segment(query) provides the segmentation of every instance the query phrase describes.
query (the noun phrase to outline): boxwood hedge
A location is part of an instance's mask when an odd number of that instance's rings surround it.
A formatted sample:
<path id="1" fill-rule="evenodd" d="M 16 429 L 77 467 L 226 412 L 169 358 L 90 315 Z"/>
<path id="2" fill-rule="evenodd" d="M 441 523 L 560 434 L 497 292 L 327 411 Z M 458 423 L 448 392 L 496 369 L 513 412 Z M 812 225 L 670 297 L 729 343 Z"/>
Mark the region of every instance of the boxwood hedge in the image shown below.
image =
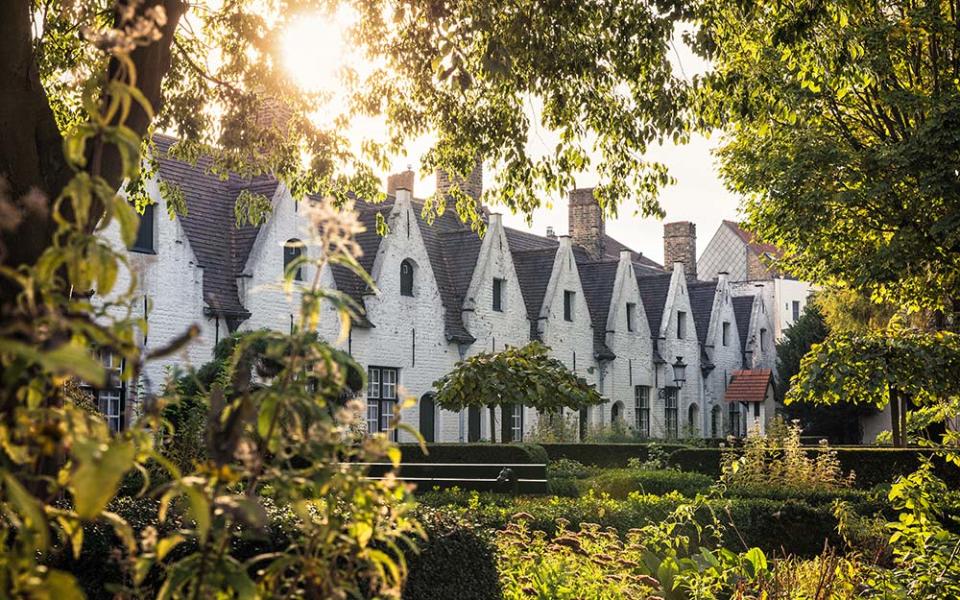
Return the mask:
<path id="1" fill-rule="evenodd" d="M 606 493 L 615 498 L 625 498 L 631 493 L 637 491 L 643 493 L 660 495 L 676 491 L 687 497 L 694 497 L 699 493 L 707 491 L 715 482 L 712 478 L 699 473 L 670 470 L 651 470 L 625 469 L 606 469 L 596 476 L 577 482 L 581 491 L 593 490 L 598 493 Z"/>
<path id="2" fill-rule="evenodd" d="M 541 445 L 551 461 L 565 458 L 577 461 L 585 465 L 591 465 L 607 468 L 626 467 L 630 458 L 635 458 L 644 461 L 648 459 L 651 443 L 606 443 L 600 444 L 578 443 L 546 443 Z M 687 446 L 680 444 L 655 444 L 655 446 L 667 453 L 687 448 Z"/>
<path id="3" fill-rule="evenodd" d="M 463 444 L 459 443 L 437 443 L 426 445 L 426 454 L 418 444 L 399 444 L 402 455 L 402 462 L 413 463 L 519 463 L 544 464 L 548 462 L 548 456 L 542 447 L 535 444 L 513 443 L 504 444 L 484 443 Z"/>

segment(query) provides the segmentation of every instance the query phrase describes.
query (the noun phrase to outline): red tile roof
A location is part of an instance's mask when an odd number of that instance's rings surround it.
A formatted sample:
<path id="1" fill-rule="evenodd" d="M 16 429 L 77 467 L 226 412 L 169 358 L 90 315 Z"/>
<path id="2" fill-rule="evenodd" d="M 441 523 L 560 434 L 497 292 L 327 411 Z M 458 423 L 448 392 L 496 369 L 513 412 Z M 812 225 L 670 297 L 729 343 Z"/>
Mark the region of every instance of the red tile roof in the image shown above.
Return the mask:
<path id="1" fill-rule="evenodd" d="M 728 402 L 763 402 L 766 398 L 768 388 L 772 385 L 772 369 L 757 369 L 753 370 L 743 370 L 735 371 L 723 399 Z"/>

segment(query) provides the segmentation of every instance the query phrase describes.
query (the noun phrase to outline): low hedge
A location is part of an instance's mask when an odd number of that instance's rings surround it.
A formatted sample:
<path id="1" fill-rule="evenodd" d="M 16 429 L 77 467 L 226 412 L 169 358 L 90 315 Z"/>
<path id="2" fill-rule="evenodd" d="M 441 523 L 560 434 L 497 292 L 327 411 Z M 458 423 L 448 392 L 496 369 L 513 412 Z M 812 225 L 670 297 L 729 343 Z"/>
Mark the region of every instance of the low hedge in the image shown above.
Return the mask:
<path id="1" fill-rule="evenodd" d="M 843 472 L 855 471 L 856 477 L 856 486 L 865 490 L 880 485 L 892 483 L 898 476 L 910 474 L 918 469 L 920 457 L 932 455 L 931 450 L 869 447 L 860 448 L 847 447 L 835 449 Z M 721 448 L 686 448 L 673 451 L 667 460 L 670 466 L 686 471 L 698 472 L 715 478 L 720 476 Z M 945 463 L 942 459 L 934 457 L 937 475 L 952 487 L 960 487 L 960 469 Z M 819 452 L 818 448 L 811 448 L 807 451 L 813 454 Z"/>
<path id="2" fill-rule="evenodd" d="M 650 443 L 605 443 L 601 444 L 581 443 L 546 443 L 541 445 L 551 461 L 565 458 L 577 461 L 585 465 L 591 465 L 607 468 L 627 467 L 628 459 L 635 458 L 645 462 L 649 457 Z M 680 444 L 655 444 L 655 446 L 667 453 L 687 448 L 687 446 Z"/>
<path id="3" fill-rule="evenodd" d="M 443 492 L 423 496 L 420 502 L 440 506 L 457 506 L 464 516 L 486 527 L 499 529 L 504 527 L 515 513 L 522 512 L 532 515 L 529 527 L 555 534 L 557 518 L 567 519 L 574 528 L 581 523 L 597 523 L 604 527 L 613 527 L 623 536 L 631 529 L 663 521 L 680 505 L 690 501 L 677 493 L 661 496 L 633 494 L 625 500 L 593 495 L 576 498 L 513 497 L 493 494 L 482 494 L 473 508 L 471 494 Z M 710 500 L 696 514 L 696 520 L 702 527 L 711 524 L 715 516 L 726 528 L 723 544 L 732 550 L 742 551 L 745 547 L 758 546 L 766 552 L 810 557 L 819 555 L 826 541 L 835 547 L 842 547 L 843 541 L 836 532 L 837 522 L 829 505 L 813 506 L 800 500 L 773 500 L 762 498 L 726 498 Z M 676 531 L 673 535 L 689 535 L 697 538 L 693 526 Z"/>
<path id="4" fill-rule="evenodd" d="M 436 443 L 426 445 L 427 453 L 417 444 L 400 444 L 402 462 L 413 463 L 473 463 L 496 464 L 520 463 L 543 464 L 548 462 L 548 455 L 541 446 L 535 444 L 517 443 L 500 444 L 488 443 Z"/>
<path id="5" fill-rule="evenodd" d="M 694 497 L 699 493 L 707 491 L 714 483 L 713 479 L 700 473 L 669 470 L 608 469 L 595 476 L 578 482 L 578 486 L 582 491 L 593 490 L 598 493 L 606 493 L 615 498 L 625 498 L 631 493 L 637 491 L 643 493 L 660 495 L 675 491 L 687 497 Z"/>
<path id="6" fill-rule="evenodd" d="M 420 507 L 416 513 L 428 536 L 427 542 L 419 541 L 420 551 L 408 553 L 407 562 L 410 571 L 402 593 L 403 600 L 500 600 L 502 595 L 497 568 L 496 551 L 493 544 L 493 531 L 479 528 L 460 517 L 455 510 Z"/>

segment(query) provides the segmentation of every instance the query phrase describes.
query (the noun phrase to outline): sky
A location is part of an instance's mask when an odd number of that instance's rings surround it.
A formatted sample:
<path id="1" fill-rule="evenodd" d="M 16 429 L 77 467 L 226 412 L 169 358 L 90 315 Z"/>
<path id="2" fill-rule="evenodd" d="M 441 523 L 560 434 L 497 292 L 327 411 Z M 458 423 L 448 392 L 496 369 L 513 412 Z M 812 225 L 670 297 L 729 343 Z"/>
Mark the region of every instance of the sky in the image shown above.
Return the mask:
<path id="1" fill-rule="evenodd" d="M 720 143 L 717 135 L 709 139 L 696 135 L 686 145 L 678 146 L 670 142 L 650 150 L 646 158 L 665 163 L 676 183 L 661 190 L 660 203 L 667 215 L 663 221 L 633 215 L 634 206 L 621 206 L 619 218 L 607 220 L 606 230 L 613 238 L 661 263 L 663 255 L 662 233 L 663 223 L 677 221 L 693 221 L 697 226 L 698 252 L 702 251 L 724 219 L 737 220 L 739 198 L 725 188 L 718 175 L 712 150 Z M 287 35 L 286 61 L 288 67 L 305 88 L 327 88 L 336 77 L 337 63 L 349 61 L 355 65 L 355 60 L 339 35 L 350 18 L 348 14 L 338 14 L 332 19 L 320 16 L 300 20 L 296 29 Z M 506 225 L 543 235 L 550 226 L 559 236 L 567 233 L 567 197 L 542 199 L 545 206 L 534 213 L 532 227 L 527 226 L 524 215 L 511 214 L 505 207 L 489 207 L 495 212 L 503 212 Z M 392 167 L 394 173 L 411 167 L 416 173 L 415 196 L 424 198 L 434 192 L 435 175 L 418 170 L 419 157 L 429 144 L 429 139 L 421 139 L 411 145 L 406 156 L 395 157 Z M 691 52 L 680 40 L 679 26 L 671 58 L 676 74 L 689 78 L 708 69 L 709 65 Z M 557 142 L 548 132 L 537 131 L 528 145 L 530 151 L 537 153 Z M 589 187 L 599 183 L 596 172 L 588 171 L 577 175 L 577 187 Z M 367 130 L 378 127 L 373 121 L 360 126 Z M 485 173 L 485 186 L 492 182 L 491 173 Z"/>

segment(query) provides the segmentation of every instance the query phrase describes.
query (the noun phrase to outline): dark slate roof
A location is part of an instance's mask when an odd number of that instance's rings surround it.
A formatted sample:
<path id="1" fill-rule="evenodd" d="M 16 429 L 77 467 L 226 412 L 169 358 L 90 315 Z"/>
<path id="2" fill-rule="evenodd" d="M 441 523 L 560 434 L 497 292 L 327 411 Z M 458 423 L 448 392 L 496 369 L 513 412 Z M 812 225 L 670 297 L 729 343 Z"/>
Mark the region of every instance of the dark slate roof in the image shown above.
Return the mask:
<path id="1" fill-rule="evenodd" d="M 559 241 L 555 238 L 544 237 L 531 233 L 506 227 L 504 227 L 510 248 L 513 253 L 521 251 L 550 248 L 556 249 L 559 245 Z"/>
<path id="2" fill-rule="evenodd" d="M 717 285 L 717 281 L 703 282 L 689 283 L 688 288 L 695 327 L 700 344 L 705 344 L 709 327 L 712 310 L 716 293 Z"/>
<path id="3" fill-rule="evenodd" d="M 359 264 L 369 273 L 372 269 L 382 238 L 377 232 L 376 226 L 378 213 L 382 214 L 385 219 L 393 208 L 394 197 L 389 197 L 383 202 L 378 204 L 355 200 L 355 207 L 358 220 L 363 224 L 366 230 L 359 234 L 355 238 L 361 249 L 362 253 L 358 260 Z M 349 269 L 340 265 L 332 265 L 331 270 L 338 290 L 347 294 L 362 308 L 364 308 L 363 295 L 370 292 L 368 285 L 358 276 Z M 369 322 L 362 320 L 355 324 L 362 326 L 370 326 Z"/>
<path id="4" fill-rule="evenodd" d="M 531 326 L 531 338 L 538 339 L 537 326 L 540 310 L 543 304 L 546 291 L 551 275 L 558 246 L 511 252 Z M 512 244 L 508 229 L 508 243 Z"/>
<path id="5" fill-rule="evenodd" d="M 750 321 L 755 297 L 753 294 L 748 296 L 734 297 L 732 300 L 736 323 L 741 344 L 741 351 L 746 351 Z"/>
<path id="6" fill-rule="evenodd" d="M 595 355 L 599 359 L 612 359 L 616 357 L 606 344 L 606 329 L 609 310 L 612 299 L 618 265 L 618 261 L 614 260 L 593 261 L 583 260 L 579 252 L 575 252 L 581 282 L 590 313 L 593 330 Z"/>
<path id="7" fill-rule="evenodd" d="M 604 238 L 604 253 L 607 258 L 619 258 L 619 253 L 625 250 L 631 252 L 631 257 L 636 267 L 638 273 L 644 273 L 655 274 L 664 271 L 664 267 L 658 263 L 648 258 L 641 253 L 635 251 L 605 233 Z"/>
<path id="8" fill-rule="evenodd" d="M 176 139 L 156 134 L 154 139 L 159 167 L 159 178 L 178 185 L 183 193 L 188 213 L 178 216 L 199 263 L 204 270 L 203 285 L 203 298 L 208 307 L 218 314 L 242 320 L 250 315 L 240 302 L 236 278 L 242 270 L 260 228 L 248 225 L 236 228 L 234 210 L 237 196 L 246 189 L 272 198 L 279 184 L 275 179 L 264 177 L 249 180 L 234 176 L 223 179 L 209 172 L 210 158 L 201 158 L 195 165 L 172 158 L 167 154 Z"/>
<path id="9" fill-rule="evenodd" d="M 672 277 L 671 272 L 657 275 L 641 275 L 637 277 L 640 294 L 648 321 L 652 337 L 658 337 Z"/>

